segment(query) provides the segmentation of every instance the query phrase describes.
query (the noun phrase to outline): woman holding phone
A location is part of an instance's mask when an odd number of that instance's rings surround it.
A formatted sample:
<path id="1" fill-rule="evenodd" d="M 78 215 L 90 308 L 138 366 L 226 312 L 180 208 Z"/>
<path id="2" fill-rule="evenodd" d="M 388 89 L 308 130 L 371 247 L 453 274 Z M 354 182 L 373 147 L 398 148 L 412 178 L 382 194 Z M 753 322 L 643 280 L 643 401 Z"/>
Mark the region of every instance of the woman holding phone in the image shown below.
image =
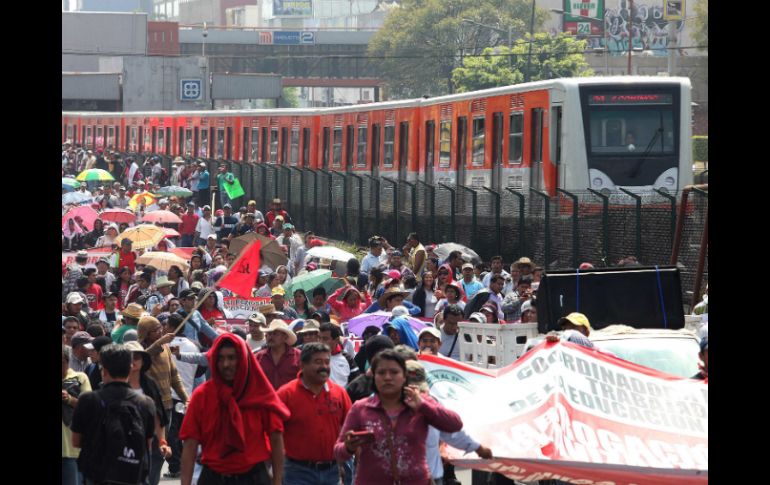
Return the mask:
<path id="1" fill-rule="evenodd" d="M 358 455 L 358 465 L 355 480 L 356 484 L 374 485 L 379 484 L 424 485 L 430 482 L 431 477 L 426 460 L 426 439 L 429 425 L 446 432 L 456 432 L 463 428 L 462 419 L 454 412 L 447 409 L 428 396 L 421 395 L 416 386 L 407 386 L 407 373 L 405 359 L 393 350 L 384 350 L 376 355 L 372 361 L 371 366 L 374 375 L 373 396 L 355 402 L 346 418 L 334 449 L 337 461 L 346 461 L 354 455 Z"/>

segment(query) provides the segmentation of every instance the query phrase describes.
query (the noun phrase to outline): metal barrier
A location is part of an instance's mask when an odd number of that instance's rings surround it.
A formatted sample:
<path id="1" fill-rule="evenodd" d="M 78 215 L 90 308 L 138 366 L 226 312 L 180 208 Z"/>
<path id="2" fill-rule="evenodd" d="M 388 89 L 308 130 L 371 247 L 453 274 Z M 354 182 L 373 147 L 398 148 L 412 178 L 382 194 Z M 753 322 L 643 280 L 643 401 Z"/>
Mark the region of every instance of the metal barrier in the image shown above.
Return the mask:
<path id="1" fill-rule="evenodd" d="M 438 186 L 448 191 L 450 195 L 450 227 L 451 227 L 449 239 L 442 239 L 443 242 L 452 241 L 456 241 L 456 216 L 455 197 L 456 193 L 455 189 L 449 186 L 439 182 Z"/>
<path id="2" fill-rule="evenodd" d="M 579 207 L 578 196 L 562 189 L 557 189 L 558 192 L 563 194 L 571 199 L 573 208 L 572 221 L 572 238 L 573 242 L 572 253 L 573 251 L 572 264 L 575 269 L 579 266 L 579 247 L 578 224 L 578 217 Z"/>
<path id="3" fill-rule="evenodd" d="M 547 270 L 551 260 L 550 212 L 550 198 L 547 193 L 530 188 L 530 192 L 541 197 L 544 203 L 544 237 L 543 266 Z"/>
<path id="4" fill-rule="evenodd" d="M 393 193 L 390 199 L 392 202 L 392 213 L 393 219 L 392 232 L 389 238 L 392 237 L 393 238 L 388 241 L 397 246 L 399 240 L 398 235 L 399 229 L 398 216 L 399 206 L 398 193 L 399 193 L 398 189 L 399 181 L 385 177 L 381 177 L 381 180 L 393 184 Z"/>

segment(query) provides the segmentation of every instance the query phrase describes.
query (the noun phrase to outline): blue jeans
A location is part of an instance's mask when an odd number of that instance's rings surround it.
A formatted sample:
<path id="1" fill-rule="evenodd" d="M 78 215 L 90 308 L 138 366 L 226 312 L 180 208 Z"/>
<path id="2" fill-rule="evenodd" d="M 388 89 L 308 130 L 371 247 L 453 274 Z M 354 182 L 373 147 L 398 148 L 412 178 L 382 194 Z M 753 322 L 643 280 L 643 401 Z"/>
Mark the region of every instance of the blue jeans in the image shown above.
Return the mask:
<path id="1" fill-rule="evenodd" d="M 182 235 L 181 238 L 181 247 L 191 247 L 193 246 L 193 242 L 194 234 L 191 234 L 187 235 Z"/>
<path id="2" fill-rule="evenodd" d="M 181 464 L 182 443 L 178 436 L 179 429 L 184 418 L 184 414 L 177 413 L 175 409 L 172 407 L 171 421 L 167 430 L 167 440 L 172 450 L 172 456 L 166 460 L 168 464 L 168 468 L 169 472 L 174 473 L 180 472 Z M 174 400 L 174 405 L 182 401 Z"/>
<path id="3" fill-rule="evenodd" d="M 299 464 L 287 458 L 284 465 L 284 472 L 283 485 L 340 485 L 340 478 L 338 468 L 336 464 L 325 470 L 317 470 L 313 468 Z"/>
<path id="4" fill-rule="evenodd" d="M 82 477 L 78 469 L 77 462 L 77 458 L 70 458 L 62 457 L 62 485 L 80 485 L 82 481 Z"/>

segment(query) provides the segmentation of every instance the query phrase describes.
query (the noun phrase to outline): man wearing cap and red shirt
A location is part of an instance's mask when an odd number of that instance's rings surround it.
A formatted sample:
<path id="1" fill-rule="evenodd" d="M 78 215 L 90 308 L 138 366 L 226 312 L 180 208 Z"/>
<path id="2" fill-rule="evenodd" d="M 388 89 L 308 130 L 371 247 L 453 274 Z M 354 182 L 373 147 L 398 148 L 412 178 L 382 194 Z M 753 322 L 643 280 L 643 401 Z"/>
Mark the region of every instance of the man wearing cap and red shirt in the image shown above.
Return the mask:
<path id="1" fill-rule="evenodd" d="M 283 320 L 277 319 L 271 321 L 268 328 L 264 332 L 266 336 L 267 347 L 255 353 L 256 358 L 274 389 L 278 389 L 283 385 L 295 379 L 300 368 L 300 351 L 293 346 L 298 338 Z"/>
<path id="2" fill-rule="evenodd" d="M 193 247 L 195 242 L 194 240 L 196 227 L 199 219 L 199 217 L 195 212 L 195 204 L 192 202 L 188 202 L 187 207 L 187 212 L 181 216 L 182 222 L 179 227 L 179 232 L 181 236 L 181 246 L 186 247 Z"/>
<path id="3" fill-rule="evenodd" d="M 121 242 L 121 248 L 118 254 L 118 262 L 117 267 L 120 268 L 124 267 L 128 267 L 132 274 L 135 270 L 135 262 L 137 258 L 136 253 L 132 251 L 132 242 L 129 238 L 124 238 Z"/>
<path id="4" fill-rule="evenodd" d="M 277 198 L 272 200 L 271 207 L 266 216 L 266 222 L 268 227 L 272 228 L 276 217 L 278 216 L 282 216 L 285 222 L 291 222 L 291 218 L 287 212 L 281 208 L 281 199 Z"/>
<path id="5" fill-rule="evenodd" d="M 214 227 L 217 232 L 217 235 L 220 240 L 227 238 L 232 232 L 240 220 L 232 215 L 232 207 L 229 203 L 224 205 L 222 209 L 217 210 L 217 216 L 214 223 Z"/>
<path id="6" fill-rule="evenodd" d="M 339 484 L 340 478 L 337 463 L 333 455 L 333 448 L 351 405 L 350 399 L 345 389 L 330 380 L 331 364 L 331 354 L 328 346 L 321 343 L 308 343 L 303 346 L 301 354 L 301 370 L 298 377 L 278 389 L 278 396 L 289 409 L 291 415 L 285 423 L 284 438 L 285 453 L 284 482 L 292 484 Z"/>

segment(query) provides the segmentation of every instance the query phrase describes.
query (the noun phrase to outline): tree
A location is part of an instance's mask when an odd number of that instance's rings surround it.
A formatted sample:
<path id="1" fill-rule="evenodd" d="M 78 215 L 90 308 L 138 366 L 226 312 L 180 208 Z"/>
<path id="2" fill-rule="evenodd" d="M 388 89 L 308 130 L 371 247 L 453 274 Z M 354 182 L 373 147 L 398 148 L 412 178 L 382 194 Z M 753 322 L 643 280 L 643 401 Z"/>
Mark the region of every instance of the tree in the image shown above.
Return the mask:
<path id="1" fill-rule="evenodd" d="M 707 48 L 708 44 L 708 0 L 697 0 L 695 7 L 696 16 L 695 21 L 695 28 L 693 34 L 694 39 L 698 45 Z"/>
<path id="2" fill-rule="evenodd" d="M 467 55 L 479 55 L 486 48 L 508 44 L 508 32 L 510 27 L 512 40 L 521 39 L 530 29 L 532 2 L 528 0 L 404 0 L 399 8 L 393 10 L 386 19 L 383 27 L 370 40 L 368 51 L 370 56 L 378 58 L 375 62 L 378 76 L 387 82 L 390 96 L 394 98 L 412 98 L 424 95 L 439 95 L 453 92 L 452 72 Z M 549 14 L 544 9 L 536 9 L 535 30 L 540 27 Z"/>
<path id="3" fill-rule="evenodd" d="M 481 56 L 465 57 L 462 66 L 453 70 L 453 82 L 458 93 L 502 86 L 524 82 L 529 48 L 529 34 L 525 40 L 517 42 L 510 50 L 506 47 L 486 48 Z M 565 32 L 551 38 L 548 34 L 541 33 L 535 34 L 532 44 L 531 81 L 567 77 L 589 76 L 594 74 L 584 57 L 587 41 L 577 40 L 571 35 Z"/>
<path id="4" fill-rule="evenodd" d="M 295 108 L 299 107 L 299 88 L 293 87 L 283 87 L 282 91 L 280 107 L 285 108 Z"/>

